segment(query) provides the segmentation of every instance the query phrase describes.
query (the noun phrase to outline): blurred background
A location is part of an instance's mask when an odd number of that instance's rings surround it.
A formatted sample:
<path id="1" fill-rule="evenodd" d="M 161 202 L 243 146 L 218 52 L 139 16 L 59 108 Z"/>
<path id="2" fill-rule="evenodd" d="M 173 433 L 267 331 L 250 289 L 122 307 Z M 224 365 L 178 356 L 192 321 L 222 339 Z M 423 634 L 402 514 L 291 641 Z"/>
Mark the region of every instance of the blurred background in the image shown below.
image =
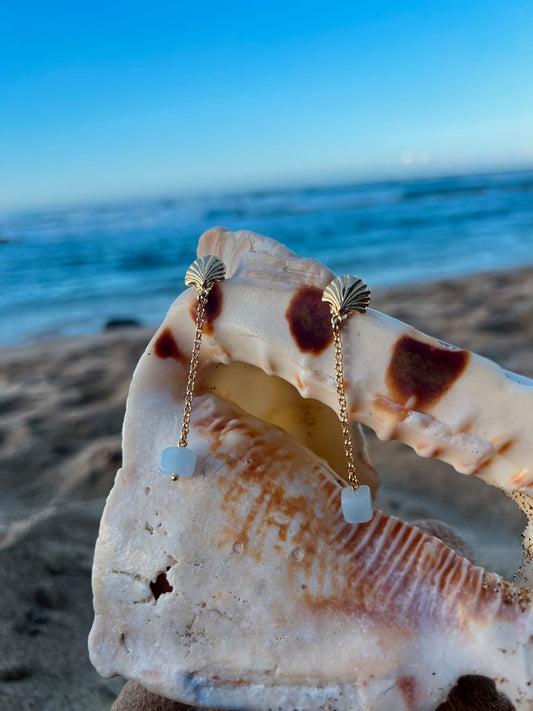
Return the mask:
<path id="1" fill-rule="evenodd" d="M 158 322 L 181 287 L 183 271 L 192 260 L 198 236 L 210 225 L 254 229 L 280 240 L 302 255 L 318 257 L 335 271 L 350 268 L 376 287 L 533 262 L 533 13 L 528 0 L 439 2 L 408 1 L 324 3 L 184 2 L 120 2 L 73 5 L 65 2 L 4 4 L 0 12 L 0 344 L 99 331 L 109 319 L 133 319 L 151 325 Z"/>
<path id="2" fill-rule="evenodd" d="M 121 460 L 121 427 L 132 370 L 156 327 L 181 289 L 201 232 L 214 225 L 257 231 L 281 241 L 300 255 L 319 259 L 337 273 L 356 273 L 372 287 L 374 307 L 431 334 L 491 358 L 504 367 L 533 378 L 533 10 L 530 0 L 334 2 L 107 2 L 27 2 L 0 6 L 0 496 L 0 707 L 31 711 L 108 710 L 125 680 L 102 680 L 88 661 L 87 637 L 92 621 L 91 568 L 100 515 Z M 522 517 L 502 493 L 435 460 L 422 460 L 397 442 L 378 443 L 369 431 L 371 454 L 383 480 L 376 505 L 407 520 L 443 519 L 472 546 L 476 561 L 510 578 L 520 562 Z"/>

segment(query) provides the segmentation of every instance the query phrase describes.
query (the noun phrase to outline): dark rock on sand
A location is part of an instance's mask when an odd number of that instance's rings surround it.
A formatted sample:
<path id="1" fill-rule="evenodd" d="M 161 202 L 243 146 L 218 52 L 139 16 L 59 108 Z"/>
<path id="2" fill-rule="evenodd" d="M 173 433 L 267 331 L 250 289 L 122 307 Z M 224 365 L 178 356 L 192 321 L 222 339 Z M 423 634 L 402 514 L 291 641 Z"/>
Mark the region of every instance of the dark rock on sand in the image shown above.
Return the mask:
<path id="1" fill-rule="evenodd" d="M 141 323 L 138 319 L 132 318 L 114 318 L 110 319 L 105 323 L 104 327 L 104 331 L 110 331 L 118 329 L 129 328 L 141 328 Z"/>

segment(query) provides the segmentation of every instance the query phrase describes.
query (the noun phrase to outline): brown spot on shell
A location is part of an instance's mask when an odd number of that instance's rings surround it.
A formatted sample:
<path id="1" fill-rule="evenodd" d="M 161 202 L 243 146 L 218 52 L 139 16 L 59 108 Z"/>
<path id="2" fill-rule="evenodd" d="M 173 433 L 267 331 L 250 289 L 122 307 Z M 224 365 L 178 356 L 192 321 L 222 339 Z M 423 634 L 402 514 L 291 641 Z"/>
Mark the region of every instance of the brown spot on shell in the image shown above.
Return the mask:
<path id="1" fill-rule="evenodd" d="M 512 475 L 510 479 L 511 483 L 518 485 L 522 483 L 529 478 L 531 478 L 531 470 L 525 469 L 521 469 L 516 472 Z"/>
<path id="2" fill-rule="evenodd" d="M 387 373 L 387 385 L 398 402 L 405 403 L 413 397 L 418 408 L 430 406 L 440 399 L 460 376 L 468 364 L 470 354 L 466 351 L 441 348 L 415 339 L 404 334 L 396 343 Z"/>
<path id="3" fill-rule="evenodd" d="M 181 363 L 187 363 L 188 359 L 180 350 L 170 328 L 166 327 L 155 341 L 154 350 L 155 355 L 163 359 L 172 358 Z"/>
<path id="4" fill-rule="evenodd" d="M 205 311 L 205 318 L 203 332 L 208 335 L 212 335 L 214 328 L 214 322 L 219 317 L 222 312 L 223 304 L 223 292 L 218 283 L 215 283 L 209 293 Z M 197 316 L 198 302 L 196 298 L 192 303 L 190 309 L 190 315 L 196 325 Z"/>
<path id="5" fill-rule="evenodd" d="M 405 703 L 406 709 L 417 709 L 417 681 L 415 677 L 411 676 L 399 676 L 396 683 Z"/>
<path id="6" fill-rule="evenodd" d="M 501 455 L 505 454 L 514 444 L 514 438 L 511 438 L 506 441 L 503 442 L 498 448 L 498 454 Z"/>
<path id="7" fill-rule="evenodd" d="M 373 402 L 377 410 L 384 413 L 386 415 L 390 415 L 399 422 L 404 419 L 409 415 L 410 411 L 408 408 L 378 394 L 374 399 Z"/>
<path id="8" fill-rule="evenodd" d="M 472 421 L 468 420 L 459 425 L 456 430 L 457 434 L 463 434 L 471 432 L 473 423 Z"/>
<path id="9" fill-rule="evenodd" d="M 326 349 L 333 340 L 333 336 L 331 324 L 331 314 L 329 305 L 322 301 L 322 290 L 313 286 L 303 286 L 296 291 L 291 300 L 285 316 L 289 324 L 290 331 L 300 351 L 317 355 Z"/>

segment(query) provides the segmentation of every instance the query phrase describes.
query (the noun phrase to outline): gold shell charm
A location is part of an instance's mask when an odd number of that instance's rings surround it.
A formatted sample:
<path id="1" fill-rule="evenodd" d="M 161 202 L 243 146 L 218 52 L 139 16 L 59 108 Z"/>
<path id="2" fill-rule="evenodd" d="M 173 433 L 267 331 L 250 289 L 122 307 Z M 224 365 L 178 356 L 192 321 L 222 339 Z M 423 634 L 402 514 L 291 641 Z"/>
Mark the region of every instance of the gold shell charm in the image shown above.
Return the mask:
<path id="1" fill-rule="evenodd" d="M 226 269 L 224 263 L 217 257 L 213 255 L 206 255 L 194 261 L 187 270 L 185 278 L 185 286 L 194 286 L 197 291 L 205 290 L 210 287 L 216 282 L 224 280 L 226 275 Z"/>
<path id="2" fill-rule="evenodd" d="M 345 275 L 333 279 L 323 292 L 322 301 L 328 302 L 338 317 L 343 321 L 354 311 L 365 313 L 368 307 L 370 300 L 370 289 L 360 278 L 350 275 Z"/>

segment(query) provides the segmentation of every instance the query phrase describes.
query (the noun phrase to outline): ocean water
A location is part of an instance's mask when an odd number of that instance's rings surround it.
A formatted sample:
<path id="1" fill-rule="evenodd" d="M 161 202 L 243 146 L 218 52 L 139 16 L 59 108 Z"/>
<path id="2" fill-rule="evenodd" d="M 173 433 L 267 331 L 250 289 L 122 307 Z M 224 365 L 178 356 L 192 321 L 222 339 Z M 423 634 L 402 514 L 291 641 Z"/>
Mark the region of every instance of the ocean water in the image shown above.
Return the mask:
<path id="1" fill-rule="evenodd" d="M 373 287 L 402 284 L 533 263 L 533 170 L 520 172 L 332 186 L 141 201 L 69 209 L 0 214 L 0 344 L 5 345 L 68 335 L 91 333 L 101 330 L 110 319 L 129 318 L 150 326 L 160 322 L 175 297 L 182 291 L 185 271 L 194 258 L 197 240 L 205 229 L 219 224 L 232 229 L 250 229 L 278 239 L 300 255 L 319 259 L 337 273 L 355 273 Z"/>

